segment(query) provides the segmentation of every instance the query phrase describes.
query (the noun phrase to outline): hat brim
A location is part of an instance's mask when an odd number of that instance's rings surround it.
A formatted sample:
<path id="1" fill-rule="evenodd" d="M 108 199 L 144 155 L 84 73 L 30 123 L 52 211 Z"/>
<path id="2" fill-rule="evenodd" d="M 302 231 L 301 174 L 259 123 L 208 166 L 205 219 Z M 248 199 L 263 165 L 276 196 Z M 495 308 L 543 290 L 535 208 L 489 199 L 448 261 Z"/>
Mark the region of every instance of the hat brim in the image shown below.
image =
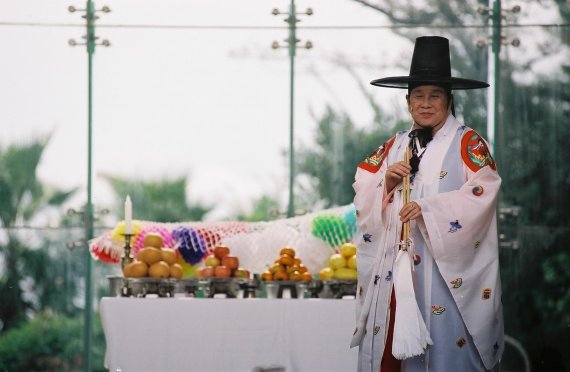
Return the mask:
<path id="1" fill-rule="evenodd" d="M 452 77 L 430 77 L 398 76 L 390 77 L 373 80 L 370 84 L 381 87 L 407 89 L 411 83 L 415 86 L 422 85 L 442 85 L 440 84 L 450 85 L 452 90 L 462 90 L 486 88 L 490 85 L 485 82 L 476 80 Z"/>

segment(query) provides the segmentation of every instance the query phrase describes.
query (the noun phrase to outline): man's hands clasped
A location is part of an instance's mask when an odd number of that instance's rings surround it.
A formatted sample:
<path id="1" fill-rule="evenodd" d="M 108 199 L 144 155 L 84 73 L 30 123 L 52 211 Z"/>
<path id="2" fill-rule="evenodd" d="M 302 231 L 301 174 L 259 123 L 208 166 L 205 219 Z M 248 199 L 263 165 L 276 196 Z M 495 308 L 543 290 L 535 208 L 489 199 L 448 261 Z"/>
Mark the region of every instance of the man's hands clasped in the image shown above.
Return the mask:
<path id="1" fill-rule="evenodd" d="M 389 193 L 401 182 L 404 177 L 411 173 L 411 166 L 407 163 L 403 161 L 399 161 L 388 166 L 385 177 L 386 187 L 386 191 Z M 417 218 L 421 216 L 421 209 L 420 205 L 413 201 L 403 206 L 399 214 L 401 222 L 406 222 Z"/>

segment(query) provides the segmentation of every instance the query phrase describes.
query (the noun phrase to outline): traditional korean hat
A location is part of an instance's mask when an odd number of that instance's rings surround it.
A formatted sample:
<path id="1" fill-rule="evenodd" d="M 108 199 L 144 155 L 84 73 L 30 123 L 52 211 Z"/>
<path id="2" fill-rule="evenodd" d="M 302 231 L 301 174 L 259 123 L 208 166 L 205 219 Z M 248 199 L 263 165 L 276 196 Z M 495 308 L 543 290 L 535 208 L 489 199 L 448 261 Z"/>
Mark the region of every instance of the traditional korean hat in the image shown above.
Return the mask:
<path id="1" fill-rule="evenodd" d="M 485 82 L 470 79 L 451 77 L 451 71 L 449 45 L 448 39 L 438 36 L 425 36 L 416 38 L 409 76 L 399 76 L 376 79 L 371 82 L 372 85 L 383 87 L 407 89 L 423 85 L 433 85 L 444 86 L 452 90 L 460 90 L 486 88 L 490 86 Z"/>

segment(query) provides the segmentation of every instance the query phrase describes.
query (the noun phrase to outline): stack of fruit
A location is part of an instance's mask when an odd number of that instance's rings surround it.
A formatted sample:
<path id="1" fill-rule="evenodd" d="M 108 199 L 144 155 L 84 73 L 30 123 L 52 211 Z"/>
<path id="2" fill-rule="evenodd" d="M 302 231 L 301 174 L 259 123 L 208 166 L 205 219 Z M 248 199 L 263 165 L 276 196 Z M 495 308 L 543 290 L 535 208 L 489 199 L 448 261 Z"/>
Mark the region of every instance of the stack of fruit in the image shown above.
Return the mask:
<path id="1" fill-rule="evenodd" d="M 177 252 L 171 248 L 163 247 L 163 240 L 161 235 L 157 233 L 148 233 L 144 239 L 144 247 L 139 250 L 134 261 L 126 265 L 123 269 L 124 277 L 131 278 L 149 277 L 156 278 L 181 278 L 183 271 L 182 266 L 177 263 Z"/>
<path id="2" fill-rule="evenodd" d="M 352 280 L 357 279 L 357 274 L 356 255 L 357 247 L 352 243 L 344 243 L 340 248 L 338 253 L 332 254 L 328 261 L 328 266 L 323 268 L 319 272 L 319 278 L 323 280 L 338 279 L 350 279 Z"/>
<path id="3" fill-rule="evenodd" d="M 239 260 L 237 256 L 230 254 L 230 249 L 228 246 L 220 244 L 215 247 L 212 254 L 206 255 L 205 263 L 205 267 L 200 268 L 196 273 L 197 278 L 209 278 L 213 277 L 222 278 L 235 277 L 248 279 L 250 275 L 249 271 L 243 268 L 239 267 Z"/>
<path id="4" fill-rule="evenodd" d="M 280 256 L 269 269 L 262 273 L 262 279 L 265 281 L 270 281 L 274 280 L 281 281 L 285 280 L 296 281 L 311 281 L 312 277 L 307 267 L 302 264 L 302 260 L 294 255 L 296 255 L 294 248 L 287 246 L 280 250 Z"/>

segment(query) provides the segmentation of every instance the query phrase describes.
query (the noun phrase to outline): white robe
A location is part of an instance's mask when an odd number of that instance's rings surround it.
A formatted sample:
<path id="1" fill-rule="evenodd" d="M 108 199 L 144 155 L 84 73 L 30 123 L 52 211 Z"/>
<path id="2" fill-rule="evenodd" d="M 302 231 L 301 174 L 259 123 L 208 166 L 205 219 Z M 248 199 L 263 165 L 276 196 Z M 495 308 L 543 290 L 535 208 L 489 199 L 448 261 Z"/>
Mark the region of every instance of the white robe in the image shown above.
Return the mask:
<path id="1" fill-rule="evenodd" d="M 412 185 L 412 199 L 422 207 L 422 217 L 412 222 L 412 234 L 421 260 L 413 274 L 417 301 L 434 344 L 423 356 L 403 360 L 402 371 L 450 369 L 454 366 L 466 370 L 491 370 L 498 364 L 503 350 L 503 325 L 496 222 L 496 204 L 501 181 L 483 140 L 471 129 L 460 124 L 453 116 L 449 115 L 447 121 L 427 147 Z M 356 194 L 354 202 L 362 235 L 357 242 L 358 248 L 357 258 L 359 289 L 357 295 L 357 322 L 351 346 L 359 346 L 359 371 L 378 371 L 384 349 L 389 317 L 389 304 L 392 287 L 392 268 L 400 236 L 401 224 L 398 214 L 402 206 L 399 185 L 388 195 L 383 185 L 387 166 L 401 160 L 409 140 L 408 131 L 397 134 L 385 147 L 359 166 L 356 173 L 354 187 Z"/>

